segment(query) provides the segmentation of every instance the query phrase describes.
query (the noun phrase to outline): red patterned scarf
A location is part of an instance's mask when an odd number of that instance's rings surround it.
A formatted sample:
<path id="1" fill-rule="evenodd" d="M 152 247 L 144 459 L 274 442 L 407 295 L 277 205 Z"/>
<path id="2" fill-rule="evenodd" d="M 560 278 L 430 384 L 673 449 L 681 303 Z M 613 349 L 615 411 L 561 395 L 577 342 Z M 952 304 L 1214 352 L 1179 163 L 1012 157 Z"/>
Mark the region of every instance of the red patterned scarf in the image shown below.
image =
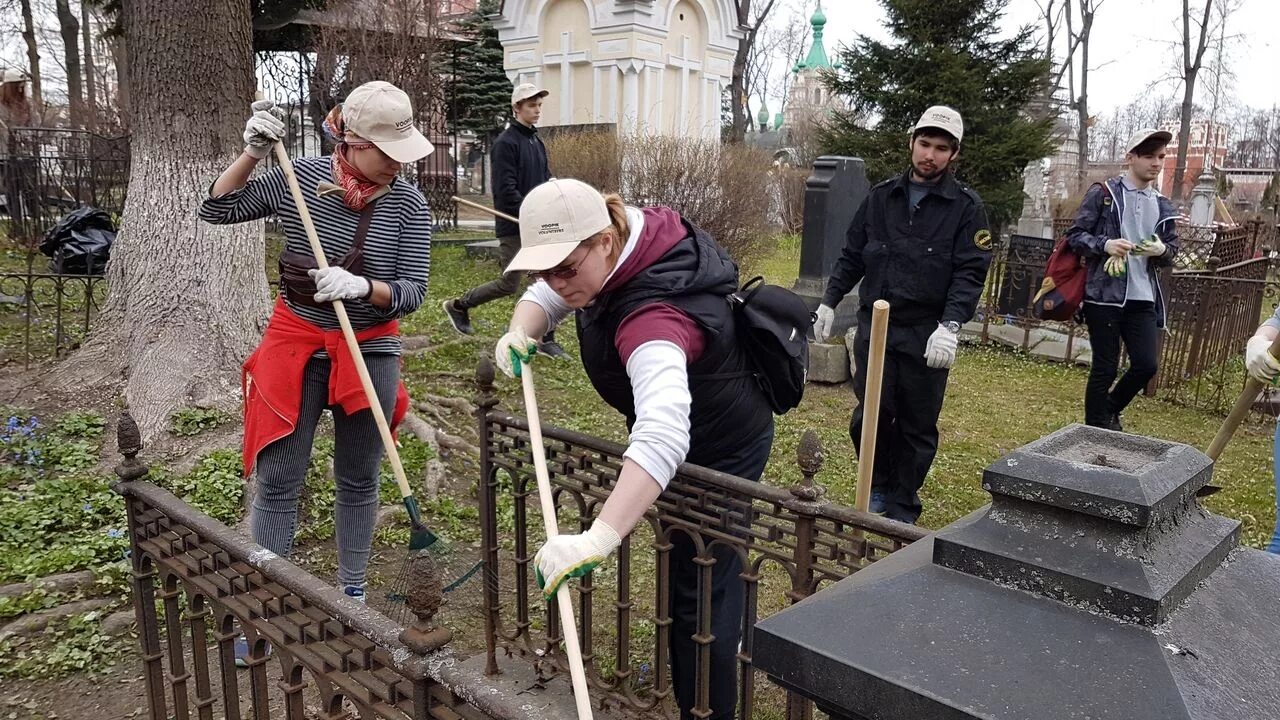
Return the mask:
<path id="1" fill-rule="evenodd" d="M 352 142 L 348 140 L 341 115 L 341 105 L 331 111 L 324 121 L 325 129 L 338 143 L 332 158 L 332 173 L 336 182 L 343 190 L 343 203 L 355 211 L 362 211 L 372 196 L 384 187 L 369 180 L 345 157 L 348 151 L 354 149 L 364 149 L 374 147 L 373 143 L 363 142 Z"/>

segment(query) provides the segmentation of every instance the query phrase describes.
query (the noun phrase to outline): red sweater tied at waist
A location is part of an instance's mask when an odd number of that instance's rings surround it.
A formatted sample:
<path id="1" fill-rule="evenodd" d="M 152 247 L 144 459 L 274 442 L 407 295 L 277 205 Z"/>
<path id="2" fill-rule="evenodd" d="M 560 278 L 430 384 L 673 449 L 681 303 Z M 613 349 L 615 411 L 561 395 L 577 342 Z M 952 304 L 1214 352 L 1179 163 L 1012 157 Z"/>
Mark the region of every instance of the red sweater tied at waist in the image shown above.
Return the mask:
<path id="1" fill-rule="evenodd" d="M 370 408 L 355 363 L 340 330 L 325 330 L 299 317 L 279 297 L 261 343 L 242 367 L 242 389 L 244 400 L 243 462 L 245 477 L 251 473 L 261 450 L 271 443 L 291 434 L 295 429 L 300 411 L 305 366 L 317 350 L 325 349 L 331 364 L 328 388 L 328 404 L 340 408 L 349 415 Z M 361 342 L 398 334 L 398 321 L 393 320 L 356 332 L 356 339 Z M 400 380 L 391 425 L 393 431 L 407 412 L 409 399 L 404 383 Z"/>

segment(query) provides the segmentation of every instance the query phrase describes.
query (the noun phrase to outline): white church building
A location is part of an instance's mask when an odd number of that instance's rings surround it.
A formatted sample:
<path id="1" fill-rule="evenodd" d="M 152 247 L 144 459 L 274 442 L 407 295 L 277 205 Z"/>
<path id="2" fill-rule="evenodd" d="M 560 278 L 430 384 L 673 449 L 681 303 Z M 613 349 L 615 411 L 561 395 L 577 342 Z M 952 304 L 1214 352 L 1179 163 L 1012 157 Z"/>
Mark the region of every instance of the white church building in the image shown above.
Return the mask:
<path id="1" fill-rule="evenodd" d="M 623 133 L 642 132 L 712 139 L 720 137 L 721 96 L 730 85 L 734 55 L 743 30 L 738 26 L 733 0 L 505 0 L 495 24 L 505 51 L 505 70 L 513 84 L 531 82 L 551 92 L 543 107 L 542 126 L 612 123 Z"/>

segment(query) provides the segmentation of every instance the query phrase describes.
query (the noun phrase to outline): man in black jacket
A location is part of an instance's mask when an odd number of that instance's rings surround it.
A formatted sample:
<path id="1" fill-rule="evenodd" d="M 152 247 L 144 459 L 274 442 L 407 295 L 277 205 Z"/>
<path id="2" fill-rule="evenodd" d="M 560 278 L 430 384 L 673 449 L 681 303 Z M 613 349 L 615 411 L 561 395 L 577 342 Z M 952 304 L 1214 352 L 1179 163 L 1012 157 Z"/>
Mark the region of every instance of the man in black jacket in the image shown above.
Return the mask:
<path id="1" fill-rule="evenodd" d="M 512 99 L 514 119 L 495 141 L 492 150 L 493 195 L 495 210 L 517 218 L 525 196 L 534 188 L 551 178 L 546 149 L 538 135 L 535 125 L 540 119 L 543 99 L 550 93 L 532 84 L 524 83 L 514 89 Z M 460 297 L 444 301 L 443 308 L 457 332 L 469 335 L 474 332 L 468 315 L 470 309 L 501 298 L 513 296 L 521 287 L 522 272 L 505 272 L 500 278 L 469 290 Z M 500 266 L 506 268 L 520 248 L 519 225 L 498 217 L 495 221 L 495 233 L 499 242 Z M 555 341 L 552 333 L 547 333 L 537 350 L 554 358 L 564 355 L 566 351 Z"/>
<path id="2" fill-rule="evenodd" d="M 836 304 L 862 280 L 854 353 L 856 364 L 854 387 L 859 403 L 852 416 L 850 434 L 859 453 L 872 303 L 882 298 L 891 304 L 870 510 L 902 522 L 915 523 L 923 509 L 918 495 L 937 451 L 939 418 L 949 370 L 955 360 L 959 328 L 974 315 L 991 258 L 992 239 L 980 196 L 957 182 L 950 167 L 960 149 L 964 122 L 954 109 L 936 105 L 923 113 L 911 136 L 911 169 L 872 188 L 853 219 L 841 258 L 837 261 L 817 314 L 815 333 L 820 340 L 830 334 Z"/>

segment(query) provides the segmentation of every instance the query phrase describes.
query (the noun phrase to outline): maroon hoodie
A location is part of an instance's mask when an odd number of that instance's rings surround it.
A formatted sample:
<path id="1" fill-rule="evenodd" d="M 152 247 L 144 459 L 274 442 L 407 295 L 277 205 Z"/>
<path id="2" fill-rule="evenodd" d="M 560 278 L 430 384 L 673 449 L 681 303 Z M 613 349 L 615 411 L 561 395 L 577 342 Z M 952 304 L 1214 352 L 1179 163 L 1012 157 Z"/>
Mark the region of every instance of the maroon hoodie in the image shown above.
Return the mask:
<path id="1" fill-rule="evenodd" d="M 670 304 L 652 303 L 640 307 L 625 318 L 619 325 L 614 341 L 624 366 L 637 348 L 644 343 L 659 340 L 672 342 L 683 350 L 687 363 L 692 363 L 700 357 L 706 345 L 704 331 L 692 318 Z M 611 291 L 624 285 L 642 271 L 654 264 L 689 234 L 678 212 L 665 207 L 641 208 L 644 224 L 633 251 L 604 286 L 601 293 Z"/>

